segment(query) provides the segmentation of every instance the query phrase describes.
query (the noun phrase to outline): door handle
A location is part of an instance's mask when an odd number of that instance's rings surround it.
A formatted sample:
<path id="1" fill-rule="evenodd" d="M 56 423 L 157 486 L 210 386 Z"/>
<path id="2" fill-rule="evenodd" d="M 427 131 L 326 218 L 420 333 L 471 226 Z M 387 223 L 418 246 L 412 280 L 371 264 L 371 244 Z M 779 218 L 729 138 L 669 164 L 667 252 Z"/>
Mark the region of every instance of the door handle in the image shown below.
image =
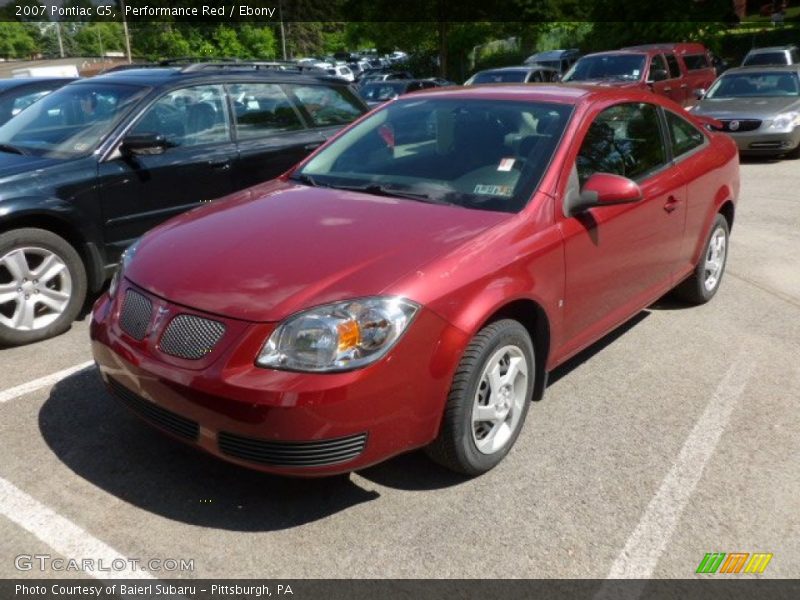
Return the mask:
<path id="1" fill-rule="evenodd" d="M 664 210 L 668 213 L 672 213 L 678 206 L 679 202 L 674 196 L 670 196 L 667 201 L 663 206 Z"/>
<path id="2" fill-rule="evenodd" d="M 217 170 L 225 171 L 231 168 L 231 163 L 229 159 L 214 161 L 209 161 L 208 164 L 212 169 Z"/>
<path id="3" fill-rule="evenodd" d="M 684 83 L 679 87 L 683 88 L 687 88 L 688 86 L 688 84 Z"/>
<path id="4" fill-rule="evenodd" d="M 664 86 L 663 91 L 667 92 L 672 90 L 672 88 L 670 87 L 665 87 Z"/>

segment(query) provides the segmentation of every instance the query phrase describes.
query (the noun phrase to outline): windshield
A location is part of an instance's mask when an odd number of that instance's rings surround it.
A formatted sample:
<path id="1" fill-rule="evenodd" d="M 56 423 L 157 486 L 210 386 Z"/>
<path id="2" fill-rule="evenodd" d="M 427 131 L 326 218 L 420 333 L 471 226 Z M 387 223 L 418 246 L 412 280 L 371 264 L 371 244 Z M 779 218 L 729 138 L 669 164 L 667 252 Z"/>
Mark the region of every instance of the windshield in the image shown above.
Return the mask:
<path id="1" fill-rule="evenodd" d="M 21 113 L 0 128 L 0 144 L 14 147 L 23 153 L 55 158 L 71 158 L 92 153 L 127 111 L 145 93 L 146 88 L 125 85 L 92 83 L 68 85 L 50 94 Z"/>
<path id="2" fill-rule="evenodd" d="M 517 83 L 524 82 L 528 71 L 521 70 L 516 71 L 487 71 L 478 73 L 472 77 L 469 83 L 473 84 L 510 83 Z"/>
<path id="3" fill-rule="evenodd" d="M 386 101 L 390 100 L 404 91 L 406 83 L 393 83 L 383 82 L 378 84 L 367 84 L 359 90 L 359 95 L 366 101 Z"/>
<path id="4" fill-rule="evenodd" d="M 771 52 L 767 53 L 761 53 L 753 54 L 745 58 L 741 66 L 781 65 L 788 64 L 787 56 L 785 52 Z"/>
<path id="5" fill-rule="evenodd" d="M 784 73 L 778 72 L 762 72 L 760 73 L 746 73 L 725 75 L 716 81 L 708 92 L 705 97 L 709 99 L 720 98 L 753 97 L 767 97 L 796 96 L 800 95 L 800 81 L 797 74 L 789 72 Z"/>
<path id="6" fill-rule="evenodd" d="M 638 54 L 618 54 L 616 55 L 601 55 L 584 57 L 577 61 L 564 77 L 562 81 L 587 81 L 608 79 L 617 80 L 640 80 L 644 71 L 646 56 Z"/>
<path id="7" fill-rule="evenodd" d="M 552 103 L 428 98 L 398 101 L 371 115 L 325 148 L 292 177 L 309 185 L 348 189 L 359 189 L 371 193 L 494 211 L 517 212 L 525 206 L 547 167 L 570 117 L 572 106 Z"/>

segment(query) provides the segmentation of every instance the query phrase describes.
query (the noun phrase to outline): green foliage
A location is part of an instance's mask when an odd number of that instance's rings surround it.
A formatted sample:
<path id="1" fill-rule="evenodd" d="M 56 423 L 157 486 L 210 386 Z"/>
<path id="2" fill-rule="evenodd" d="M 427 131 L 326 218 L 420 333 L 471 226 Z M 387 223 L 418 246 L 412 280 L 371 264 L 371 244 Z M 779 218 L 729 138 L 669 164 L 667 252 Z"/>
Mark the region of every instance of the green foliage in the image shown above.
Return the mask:
<path id="1" fill-rule="evenodd" d="M 77 54 L 85 56 L 100 56 L 106 52 L 124 50 L 123 29 L 121 23 L 113 22 L 91 22 L 93 23 L 84 24 L 72 37 L 75 43 Z"/>
<path id="2" fill-rule="evenodd" d="M 0 22 L 0 56 L 7 58 L 28 58 L 37 52 L 39 44 L 38 36 L 33 26 L 25 23 L 13 22 Z"/>

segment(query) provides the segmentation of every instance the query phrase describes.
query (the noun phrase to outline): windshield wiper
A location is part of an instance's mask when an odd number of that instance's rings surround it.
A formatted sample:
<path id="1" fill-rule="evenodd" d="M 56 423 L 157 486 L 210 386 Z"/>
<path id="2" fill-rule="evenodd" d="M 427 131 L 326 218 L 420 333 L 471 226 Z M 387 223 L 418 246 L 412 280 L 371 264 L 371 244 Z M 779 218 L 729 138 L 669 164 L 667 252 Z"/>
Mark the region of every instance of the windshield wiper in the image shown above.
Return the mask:
<path id="1" fill-rule="evenodd" d="M 28 155 L 25 151 L 15 146 L 8 144 L 0 143 L 0 151 L 10 153 L 21 155 Z"/>
<path id="2" fill-rule="evenodd" d="M 331 187 L 329 184 L 321 182 L 315 179 L 311 176 L 303 173 L 299 173 L 291 176 L 289 179 L 295 181 L 308 185 L 312 187 Z"/>
<path id="3" fill-rule="evenodd" d="M 440 198 L 434 197 L 427 194 L 417 192 L 413 192 L 385 186 L 378 184 L 369 184 L 361 186 L 351 186 L 343 185 L 329 186 L 336 189 L 368 193 L 375 195 L 408 199 L 435 204 L 448 205 L 452 203 Z"/>

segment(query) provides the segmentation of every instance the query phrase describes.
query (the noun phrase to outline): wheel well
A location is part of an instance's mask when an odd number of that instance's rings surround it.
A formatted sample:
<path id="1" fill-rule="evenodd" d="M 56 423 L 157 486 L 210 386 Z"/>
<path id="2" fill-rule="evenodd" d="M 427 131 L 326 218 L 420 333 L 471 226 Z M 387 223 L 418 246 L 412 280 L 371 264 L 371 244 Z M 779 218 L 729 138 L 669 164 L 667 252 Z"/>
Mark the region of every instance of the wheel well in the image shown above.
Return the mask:
<path id="1" fill-rule="evenodd" d="M 533 400 L 541 400 L 547 381 L 547 374 L 545 368 L 550 349 L 550 331 L 548 318 L 542 307 L 533 300 L 521 299 L 512 302 L 501 307 L 486 320 L 481 327 L 498 320 L 506 318 L 516 320 L 524 326 L 530 335 L 534 346 L 537 374 L 533 396 Z"/>
<path id="2" fill-rule="evenodd" d="M 732 201 L 728 200 L 720 207 L 719 212 L 721 214 L 724 216 L 727 222 L 729 230 L 731 230 L 733 225 L 734 219 L 734 213 L 735 209 Z"/>
<path id="3" fill-rule="evenodd" d="M 36 228 L 49 231 L 65 239 L 78 253 L 86 268 L 91 288 L 93 282 L 102 277 L 102 273 L 98 271 L 98 266 L 90 255 L 84 239 L 78 232 L 67 223 L 60 219 L 47 215 L 24 215 L 4 220 L 0 226 L 0 233 L 22 228 Z"/>

